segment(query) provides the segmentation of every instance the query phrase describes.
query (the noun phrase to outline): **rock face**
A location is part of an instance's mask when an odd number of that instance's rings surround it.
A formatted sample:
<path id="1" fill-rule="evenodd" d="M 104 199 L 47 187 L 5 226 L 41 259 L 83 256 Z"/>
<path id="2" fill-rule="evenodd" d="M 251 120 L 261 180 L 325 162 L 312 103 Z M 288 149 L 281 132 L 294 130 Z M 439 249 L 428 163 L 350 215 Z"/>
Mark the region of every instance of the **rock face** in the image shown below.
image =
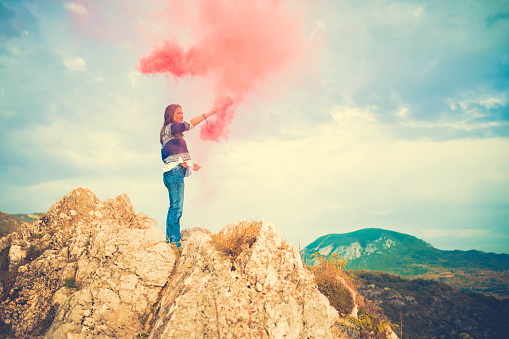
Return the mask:
<path id="1" fill-rule="evenodd" d="M 261 222 L 256 240 L 250 249 L 247 244 L 241 254 L 233 261 L 218 252 L 211 242 L 211 235 L 203 232 L 195 232 L 190 235 L 184 246 L 175 272 L 160 303 L 158 318 L 153 328 L 150 338 L 204 338 L 208 337 L 229 338 L 333 338 L 333 327 L 339 318 L 336 310 L 331 307 L 326 297 L 319 292 L 313 281 L 313 277 L 303 266 L 298 252 L 294 251 L 291 245 L 283 241 L 270 225 Z M 219 234 L 232 232 L 239 228 L 258 226 L 244 222 L 238 222 L 223 229 Z"/>
<path id="2" fill-rule="evenodd" d="M 182 231 L 183 246 L 178 250 L 165 243 L 164 234 L 158 229 L 155 221 L 142 213 L 135 214 L 127 196 L 101 201 L 89 190 L 80 188 L 71 192 L 54 204 L 43 219 L 19 229 L 0 240 L 2 278 L 0 312 L 0 333 L 9 338 L 132 338 L 140 337 L 161 338 L 358 338 L 358 331 L 342 318 L 316 286 L 313 275 L 303 266 L 299 253 L 280 237 L 271 225 L 263 222 L 248 223 L 241 221 L 228 226 L 215 236 L 203 228 Z M 252 241 L 238 244 L 238 251 L 231 254 L 217 243 L 244 230 L 254 231 Z"/>
<path id="3" fill-rule="evenodd" d="M 2 252 L 8 251 L 9 271 L 12 286 L 4 286 L 0 308 L 2 321 L 11 328 L 13 336 L 31 338 L 46 333 L 46 338 L 134 337 L 143 330 L 143 321 L 150 313 L 152 305 L 158 301 L 160 291 L 166 283 L 175 263 L 175 254 L 165 242 L 164 234 L 158 229 L 155 221 L 140 213 L 136 216 L 127 196 L 123 195 L 111 200 L 99 201 L 93 193 L 85 189 L 76 189 L 55 203 L 48 212 L 45 218 L 2 239 Z"/>

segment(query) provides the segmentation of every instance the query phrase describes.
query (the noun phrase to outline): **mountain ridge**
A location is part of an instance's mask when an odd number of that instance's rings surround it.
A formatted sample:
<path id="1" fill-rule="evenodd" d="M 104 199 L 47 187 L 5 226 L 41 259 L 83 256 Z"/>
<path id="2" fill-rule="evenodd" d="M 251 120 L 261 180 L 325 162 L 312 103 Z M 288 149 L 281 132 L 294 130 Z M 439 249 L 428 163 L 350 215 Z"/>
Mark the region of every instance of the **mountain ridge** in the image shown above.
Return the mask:
<path id="1" fill-rule="evenodd" d="M 468 291 L 475 291 L 488 295 L 493 295 L 499 298 L 509 298 L 509 254 L 501 254 L 471 250 L 467 251 L 455 250 L 451 251 L 438 249 L 423 240 L 413 236 L 406 234 L 379 228 L 368 228 L 342 234 L 329 234 L 318 238 L 301 251 L 302 259 L 309 265 L 313 265 L 317 262 L 311 256 L 316 252 L 326 256 L 334 254 L 342 257 L 348 261 L 345 269 L 352 270 L 382 271 L 407 277 L 416 277 L 441 281 L 461 290 Z"/>

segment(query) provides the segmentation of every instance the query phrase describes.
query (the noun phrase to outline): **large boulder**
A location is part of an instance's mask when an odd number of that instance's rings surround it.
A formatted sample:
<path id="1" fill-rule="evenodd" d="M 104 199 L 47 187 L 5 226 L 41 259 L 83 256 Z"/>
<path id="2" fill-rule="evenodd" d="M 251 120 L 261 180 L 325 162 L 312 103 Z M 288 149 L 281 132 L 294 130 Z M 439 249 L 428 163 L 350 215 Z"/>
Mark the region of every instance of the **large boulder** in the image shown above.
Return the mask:
<path id="1" fill-rule="evenodd" d="M 165 236 L 157 227 L 157 223 L 142 213 L 136 214 L 126 194 L 102 202 L 89 190 L 80 188 L 72 191 L 53 205 L 44 218 L 9 235 L 2 243 L 8 253 L 10 279 L 5 280 L 10 286 L 5 286 L 0 307 L 2 321 L 15 337 L 31 338 L 44 335 L 48 338 L 133 338 L 144 330 L 145 321 L 153 311 L 153 306 L 159 299 L 159 294 L 170 276 L 175 262 L 175 256 L 170 246 L 165 243 Z"/>

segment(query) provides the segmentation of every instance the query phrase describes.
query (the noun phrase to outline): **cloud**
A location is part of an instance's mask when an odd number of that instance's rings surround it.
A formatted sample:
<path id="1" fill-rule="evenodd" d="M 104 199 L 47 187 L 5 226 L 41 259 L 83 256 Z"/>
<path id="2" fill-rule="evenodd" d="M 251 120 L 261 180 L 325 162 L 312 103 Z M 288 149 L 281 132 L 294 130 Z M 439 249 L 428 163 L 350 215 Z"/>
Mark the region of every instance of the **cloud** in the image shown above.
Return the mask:
<path id="1" fill-rule="evenodd" d="M 264 84 L 265 90 L 246 97 L 231 124 L 230 140 L 219 144 L 202 142 L 196 129 L 186 136 L 193 158 L 203 168 L 187 180 L 183 227 L 201 226 L 215 231 L 238 219 L 264 219 L 273 222 L 286 239 L 303 245 L 327 233 L 343 233 L 365 227 L 380 227 L 415 235 L 422 230 L 467 229 L 464 238 L 433 237 L 443 248 L 486 249 L 506 252 L 509 197 L 508 84 L 507 24 L 496 20 L 496 30 L 486 26 L 484 19 L 495 13 L 504 13 L 503 3 L 470 0 L 422 4 L 394 1 L 363 3 L 342 0 L 321 2 L 278 2 L 286 10 L 305 14 L 300 22 L 303 36 L 327 42 L 327 48 L 317 50 L 316 67 L 322 70 L 321 78 L 297 64 L 295 76 L 280 73 Z M 0 25 L 10 28 L 0 38 L 2 77 L 0 88 L 0 191 L 0 209 L 12 212 L 42 211 L 74 187 L 88 187 L 103 200 L 125 192 L 131 197 L 135 209 L 156 218 L 163 229 L 169 200 L 161 178 L 158 137 L 164 106 L 174 102 L 182 104 L 187 118 L 206 112 L 215 97 L 209 86 L 187 78 L 179 82 L 137 75 L 134 68 L 140 57 L 170 33 L 187 51 L 197 40 L 192 30 L 181 30 L 189 15 L 170 22 L 167 2 L 85 1 L 76 0 L 40 5 L 38 1 L 4 2 L 0 5 L 9 10 Z M 198 2 L 171 1 L 191 10 Z M 466 236 L 482 229 L 477 238 Z M 158 20 L 151 20 L 153 11 L 159 15 Z M 78 5 L 85 4 L 86 13 Z"/>
<path id="2" fill-rule="evenodd" d="M 488 237 L 492 238 L 501 236 L 497 234 L 490 230 L 484 229 L 425 229 L 419 234 L 424 238 L 437 238 L 441 237 L 464 238 L 469 238 Z"/>
<path id="3" fill-rule="evenodd" d="M 379 9 L 373 13 L 374 17 L 381 22 L 389 24 L 406 25 L 418 25 L 420 20 L 425 14 L 425 10 L 423 5 L 416 4 L 404 2 L 393 2 L 384 7 L 377 8 Z"/>
<path id="4" fill-rule="evenodd" d="M 317 49 L 317 44 L 310 42 L 306 37 L 302 28 L 302 14 L 291 14 L 277 2 L 238 0 L 232 2 L 200 0 L 197 6 L 196 14 L 179 24 L 180 28 L 191 31 L 196 37 L 191 47 L 186 50 L 172 35 L 173 30 L 169 30 L 169 35 L 160 46 L 152 49 L 150 55 L 141 58 L 137 68 L 142 74 L 164 74 L 176 79 L 194 77 L 213 84 L 208 90 L 216 96 L 214 107 L 222 107 L 223 97 L 228 97 L 230 103 L 227 110 L 221 109 L 211 124 L 211 129 L 202 127 L 200 135 L 206 140 L 218 141 L 222 139 L 227 139 L 229 131 L 228 127 L 235 114 L 237 106 L 243 102 L 245 97 L 260 93 L 260 88 L 264 88 L 267 80 L 276 77 L 281 88 L 288 87 L 292 83 L 284 73 L 290 69 L 294 72 L 296 63 L 306 63 L 310 66 L 314 60 L 310 60 L 308 50 Z M 189 7 L 175 4 L 171 8 L 171 16 L 180 17 L 189 14 Z"/>
<path id="5" fill-rule="evenodd" d="M 452 222 L 476 229 L 488 217 L 472 216 L 472 213 L 491 213 L 483 210 L 484 206 L 509 204 L 509 140 L 501 138 L 434 141 L 427 139 L 405 140 L 392 133 L 392 127 L 377 119 L 375 108 L 366 109 L 344 106 L 337 106 L 329 110 L 331 121 L 313 126 L 296 121 L 289 121 L 278 136 L 270 136 L 263 140 L 239 140 L 220 146 L 208 160 L 207 168 L 221 168 L 221 174 L 210 178 L 205 171 L 193 178 L 206 186 L 221 185 L 208 191 L 215 192 L 210 198 L 195 202 L 208 216 L 212 224 L 223 218 L 248 217 L 262 217 L 274 222 L 286 236 L 296 243 L 296 232 L 309 241 L 327 233 L 345 232 L 364 227 L 383 227 L 413 234 L 426 226 Z"/>
<path id="6" fill-rule="evenodd" d="M 64 59 L 64 64 L 67 69 L 71 71 L 78 71 L 82 72 L 86 71 L 86 64 L 85 60 L 80 57 L 73 58 L 71 57 L 67 57 L 65 58 Z"/>
<path id="7" fill-rule="evenodd" d="M 0 5 L 0 55 L 5 54 L 10 55 L 11 53 L 8 42 L 12 39 L 27 36 L 31 34 L 38 35 L 39 31 L 39 24 L 38 20 L 26 6 L 23 2 L 9 2 L 3 1 Z"/>
<path id="8" fill-rule="evenodd" d="M 449 98 L 457 98 L 466 92 L 508 94 L 507 67 L 503 61 L 509 53 L 504 39 L 509 33 L 507 25 L 499 25 L 497 33 L 483 25 L 483 20 L 488 15 L 504 9 L 503 3 L 490 2 L 489 5 L 475 1 L 454 1 L 443 4 L 428 2 L 424 5 L 410 2 L 389 1 L 372 3 L 368 6 L 341 1 L 335 3 L 327 13 L 320 13 L 321 21 L 326 22 L 330 53 L 326 56 L 331 58 L 324 76 L 327 85 L 327 93 L 336 100 L 342 100 L 341 104 L 352 104 L 362 107 L 369 105 L 378 107 L 377 116 L 388 123 L 394 118 L 393 113 L 398 107 L 406 106 L 416 119 L 430 122 L 440 118 L 443 113 L 448 110 Z M 487 119 L 508 119 L 506 106 L 505 113 L 493 110 L 487 112 Z"/>
<path id="9" fill-rule="evenodd" d="M 87 8 L 82 4 L 74 2 L 68 2 L 66 5 L 67 9 L 68 9 L 72 12 L 82 17 L 87 17 L 89 14 L 89 12 Z"/>

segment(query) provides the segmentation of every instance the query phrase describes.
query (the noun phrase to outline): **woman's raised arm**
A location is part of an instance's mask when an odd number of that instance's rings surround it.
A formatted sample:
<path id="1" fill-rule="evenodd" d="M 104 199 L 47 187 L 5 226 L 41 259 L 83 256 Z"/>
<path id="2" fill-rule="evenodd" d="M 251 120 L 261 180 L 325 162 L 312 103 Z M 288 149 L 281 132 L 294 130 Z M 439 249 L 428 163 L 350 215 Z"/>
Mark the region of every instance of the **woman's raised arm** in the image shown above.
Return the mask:
<path id="1" fill-rule="evenodd" d="M 207 119 L 207 118 L 216 114 L 218 110 L 218 108 L 213 108 L 207 113 L 205 113 L 201 115 L 191 119 L 190 122 L 193 126 L 195 126 L 201 122 Z"/>

